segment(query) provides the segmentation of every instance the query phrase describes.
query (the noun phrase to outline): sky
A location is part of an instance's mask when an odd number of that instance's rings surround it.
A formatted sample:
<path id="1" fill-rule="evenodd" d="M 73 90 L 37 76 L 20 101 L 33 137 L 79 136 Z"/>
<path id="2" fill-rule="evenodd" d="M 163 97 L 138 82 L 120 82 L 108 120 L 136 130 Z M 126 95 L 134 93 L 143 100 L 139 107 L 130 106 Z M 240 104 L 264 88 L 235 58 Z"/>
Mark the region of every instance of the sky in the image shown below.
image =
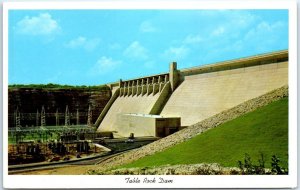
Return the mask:
<path id="1" fill-rule="evenodd" d="M 97 85 L 149 75 L 168 72 L 170 62 L 176 61 L 179 69 L 203 65 L 280 50 L 288 49 L 288 10 L 283 10 L 9 10 L 9 41 L 8 78 L 9 84 L 46 84 L 50 83 L 74 85 Z"/>

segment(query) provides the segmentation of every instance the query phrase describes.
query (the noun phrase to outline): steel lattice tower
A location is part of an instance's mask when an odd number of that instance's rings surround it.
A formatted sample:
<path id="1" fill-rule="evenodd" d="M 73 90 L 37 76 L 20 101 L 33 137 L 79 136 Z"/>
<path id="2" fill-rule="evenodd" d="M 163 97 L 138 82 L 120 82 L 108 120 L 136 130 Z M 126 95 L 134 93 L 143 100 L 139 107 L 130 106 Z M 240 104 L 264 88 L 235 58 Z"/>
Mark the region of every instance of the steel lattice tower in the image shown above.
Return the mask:
<path id="1" fill-rule="evenodd" d="M 41 126 L 45 126 L 46 125 L 46 121 L 45 112 L 44 106 L 42 106 L 41 115 Z"/>
<path id="2" fill-rule="evenodd" d="M 69 112 L 68 105 L 66 106 L 65 115 L 65 126 L 69 126 L 70 124 L 70 117 Z"/>
<path id="3" fill-rule="evenodd" d="M 39 119 L 40 115 L 38 110 L 37 108 L 36 119 L 36 126 L 39 126 Z"/>
<path id="4" fill-rule="evenodd" d="M 59 126 L 59 116 L 58 109 L 56 109 L 55 118 L 56 116 L 56 126 Z"/>
<path id="5" fill-rule="evenodd" d="M 92 114 L 91 107 L 89 104 L 88 115 L 87 125 L 90 126 L 92 125 Z"/>
<path id="6" fill-rule="evenodd" d="M 18 106 L 15 112 L 15 124 L 16 128 L 19 127 L 21 127 L 20 117 L 20 113 L 18 109 Z"/>
<path id="7" fill-rule="evenodd" d="M 76 117 L 76 125 L 79 125 L 79 110 L 77 108 Z"/>

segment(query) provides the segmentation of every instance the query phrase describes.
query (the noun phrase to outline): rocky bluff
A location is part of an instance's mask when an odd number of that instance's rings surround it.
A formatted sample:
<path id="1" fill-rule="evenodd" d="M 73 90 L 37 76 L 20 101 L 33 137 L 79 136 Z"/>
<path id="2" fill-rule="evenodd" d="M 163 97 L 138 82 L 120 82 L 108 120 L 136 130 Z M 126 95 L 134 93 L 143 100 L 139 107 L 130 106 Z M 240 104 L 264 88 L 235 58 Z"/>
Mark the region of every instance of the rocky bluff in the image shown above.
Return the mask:
<path id="1" fill-rule="evenodd" d="M 9 87 L 8 93 L 8 97 L 9 127 L 15 127 L 16 121 L 16 109 L 20 115 L 20 123 L 22 127 L 30 127 L 40 125 L 40 116 L 43 106 L 45 110 L 46 125 L 57 125 L 57 120 L 59 125 L 64 125 L 65 119 L 66 106 L 68 106 L 70 120 L 70 124 L 87 124 L 88 114 L 89 107 L 90 107 L 92 118 L 92 122 L 94 123 L 106 104 L 109 100 L 111 96 L 111 91 L 107 86 L 103 86 L 100 88 L 87 88 L 89 87 L 81 88 L 33 88 L 25 87 L 20 88 L 16 87 Z"/>

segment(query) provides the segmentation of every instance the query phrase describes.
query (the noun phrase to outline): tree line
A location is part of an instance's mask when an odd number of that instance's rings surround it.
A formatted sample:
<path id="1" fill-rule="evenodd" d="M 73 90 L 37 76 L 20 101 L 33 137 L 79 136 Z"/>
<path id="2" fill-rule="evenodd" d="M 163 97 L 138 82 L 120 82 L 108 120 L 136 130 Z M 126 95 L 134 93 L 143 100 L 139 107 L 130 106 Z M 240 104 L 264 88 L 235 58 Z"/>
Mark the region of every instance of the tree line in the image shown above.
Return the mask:
<path id="1" fill-rule="evenodd" d="M 10 89 L 17 88 L 26 88 L 43 89 L 81 89 L 98 90 L 107 90 L 110 88 L 106 85 L 94 85 L 90 86 L 84 85 L 65 85 L 49 83 L 47 84 L 11 84 L 7 87 Z"/>

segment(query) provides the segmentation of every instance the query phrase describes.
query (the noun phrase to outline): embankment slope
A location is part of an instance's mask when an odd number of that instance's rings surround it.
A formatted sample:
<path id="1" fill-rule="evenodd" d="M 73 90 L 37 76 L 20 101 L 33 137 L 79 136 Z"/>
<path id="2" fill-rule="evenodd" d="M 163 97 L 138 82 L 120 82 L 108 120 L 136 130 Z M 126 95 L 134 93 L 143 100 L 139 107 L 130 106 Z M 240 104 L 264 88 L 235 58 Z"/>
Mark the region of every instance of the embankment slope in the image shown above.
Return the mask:
<path id="1" fill-rule="evenodd" d="M 198 135 L 187 141 L 174 146 L 161 152 L 143 158 L 127 165 L 122 166 L 126 168 L 160 166 L 164 165 L 210 163 L 217 163 L 227 167 L 237 167 L 237 160 L 243 161 L 246 153 L 250 156 L 253 163 L 258 164 L 258 159 L 260 159 L 260 153 L 264 154 L 265 164 L 266 168 L 271 168 L 271 157 L 275 155 L 280 158 L 280 165 L 288 168 L 288 98 L 284 98 L 235 119 L 206 132 L 200 135 Z"/>

